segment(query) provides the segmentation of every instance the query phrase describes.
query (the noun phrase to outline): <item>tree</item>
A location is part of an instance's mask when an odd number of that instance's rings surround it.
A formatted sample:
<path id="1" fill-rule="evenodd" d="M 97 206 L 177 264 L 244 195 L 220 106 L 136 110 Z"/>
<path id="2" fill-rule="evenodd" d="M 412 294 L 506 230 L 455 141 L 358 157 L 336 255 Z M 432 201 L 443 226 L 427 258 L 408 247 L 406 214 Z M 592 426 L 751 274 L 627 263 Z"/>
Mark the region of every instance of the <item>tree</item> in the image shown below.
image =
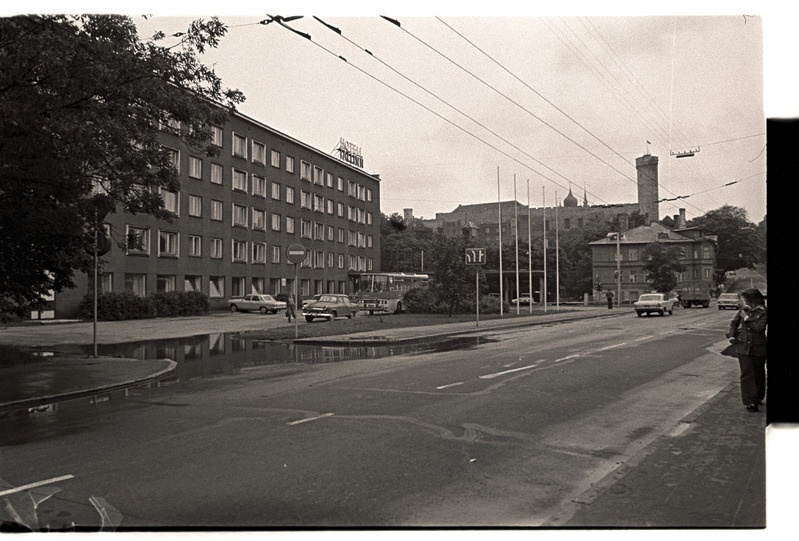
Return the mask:
<path id="1" fill-rule="evenodd" d="M 73 272 L 88 269 L 91 259 L 85 249 L 93 245 L 97 227 L 107 212 L 147 213 L 169 221 L 172 215 L 165 209 L 160 190 L 179 191 L 179 175 L 173 163 L 173 152 L 161 145 L 159 132 L 167 132 L 183 141 L 194 152 L 217 153 L 211 145 L 211 125 L 222 125 L 228 116 L 225 107 L 231 108 L 245 99 L 239 91 L 225 89 L 211 68 L 203 66 L 197 58 L 209 47 L 215 47 L 227 30 L 219 20 L 194 21 L 175 46 L 161 45 L 165 37 L 161 32 L 148 41 L 140 41 L 133 21 L 125 16 L 16 16 L 0 20 L 0 254 L 1 309 L 22 311 L 26 304 L 38 302 L 47 292 L 74 286 Z"/>
<path id="2" fill-rule="evenodd" d="M 686 269 L 685 265 L 680 262 L 680 248 L 657 242 L 653 242 L 646 245 L 641 253 L 646 262 L 644 269 L 654 290 L 663 293 L 667 293 L 675 288 L 677 284 L 677 273 L 682 272 Z"/>
<path id="3" fill-rule="evenodd" d="M 435 235 L 432 260 L 433 274 L 430 287 L 439 302 L 445 303 L 449 308 L 449 316 L 452 316 L 472 293 L 472 286 L 474 282 L 474 270 L 465 264 L 465 250 L 467 242 L 465 235 L 455 238 L 446 237 L 440 229 Z"/>
<path id="4" fill-rule="evenodd" d="M 423 261 L 424 253 L 429 258 L 432 253 L 432 249 L 434 233 L 431 229 L 414 223 L 406 224 L 404 220 L 397 212 L 389 216 L 383 214 L 381 222 L 381 270 L 385 271 L 408 272 L 420 272 L 428 269 L 429 264 Z"/>
<path id="5" fill-rule="evenodd" d="M 717 284 L 724 283 L 725 272 L 742 268 L 754 269 L 757 264 L 765 262 L 765 241 L 758 231 L 765 231 L 765 222 L 761 229 L 748 220 L 746 210 L 741 208 L 729 205 L 724 205 L 718 209 L 712 210 L 701 216 L 689 222 L 690 226 L 703 228 L 706 234 L 718 236 L 716 263 L 717 271 L 715 279 Z"/>

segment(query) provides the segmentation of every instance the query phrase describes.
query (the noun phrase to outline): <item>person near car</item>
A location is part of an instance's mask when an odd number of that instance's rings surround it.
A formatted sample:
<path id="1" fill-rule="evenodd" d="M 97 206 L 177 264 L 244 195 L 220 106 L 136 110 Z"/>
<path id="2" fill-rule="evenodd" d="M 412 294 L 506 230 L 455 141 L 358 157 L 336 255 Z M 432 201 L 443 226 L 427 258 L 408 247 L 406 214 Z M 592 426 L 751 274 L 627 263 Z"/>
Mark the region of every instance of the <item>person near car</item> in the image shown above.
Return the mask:
<path id="1" fill-rule="evenodd" d="M 286 316 L 289 323 L 292 321 L 292 317 L 296 322 L 296 317 L 294 299 L 293 295 L 289 295 L 287 301 Z"/>
<path id="2" fill-rule="evenodd" d="M 607 291 L 606 295 L 607 301 L 607 305 L 608 309 L 612 309 L 613 307 L 613 299 L 614 295 L 612 291 Z"/>
<path id="3" fill-rule="evenodd" d="M 726 336 L 734 344 L 740 367 L 740 383 L 742 401 L 748 412 L 758 412 L 758 405 L 762 403 L 766 393 L 767 316 L 765 301 L 766 297 L 756 288 L 750 288 L 741 293 L 743 304 L 730 324 L 729 330 Z"/>

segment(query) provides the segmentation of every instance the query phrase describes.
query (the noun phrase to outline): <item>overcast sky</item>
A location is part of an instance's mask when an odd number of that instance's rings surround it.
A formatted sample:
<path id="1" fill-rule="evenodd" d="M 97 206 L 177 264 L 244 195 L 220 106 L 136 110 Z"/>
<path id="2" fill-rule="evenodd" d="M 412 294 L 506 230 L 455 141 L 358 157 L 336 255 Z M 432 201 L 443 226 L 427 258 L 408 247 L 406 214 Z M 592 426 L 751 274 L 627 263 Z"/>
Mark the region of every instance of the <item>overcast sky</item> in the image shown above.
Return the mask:
<path id="1" fill-rule="evenodd" d="M 217 11 L 219 3 L 199 4 L 173 18 L 156 4 L 136 3 L 134 13 L 157 13 L 146 20 L 134 15 L 143 38 L 160 29 L 170 34 L 184 30 L 191 18 L 217 13 L 230 29 L 219 48 L 204 55 L 204 63 L 214 65 L 226 86 L 241 89 L 248 98 L 239 108 L 242 113 L 330 154 L 343 138 L 361 148 L 365 171 L 381 175 L 381 208 L 387 214 L 412 208 L 416 216 L 430 218 L 464 204 L 497 201 L 498 189 L 502 200 L 513 199 L 516 178 L 516 199 L 526 204 L 529 181 L 531 206 L 552 205 L 572 190 L 581 202 L 585 190 L 589 204 L 629 203 L 637 200 L 635 158 L 648 152 L 659 157 L 660 198 L 674 199 L 660 203 L 661 219 L 685 208 L 689 219 L 728 203 L 745 208 L 751 221 L 759 222 L 766 212 L 765 184 L 764 39 L 788 13 L 751 2 L 730 2 L 725 11 L 701 9 L 708 2 L 674 3 L 663 13 L 625 2 L 582 11 L 566 2 L 556 14 L 499 8 L 497 12 L 436 10 L 414 1 L 380 12 L 399 21 L 399 27 L 359 4 L 299 2 L 241 6 L 236 16 Z M 308 40 L 276 24 L 261 24 L 269 15 L 306 15 L 289 26 L 312 37 Z M 694 157 L 676 158 L 674 152 L 699 148 Z M 343 32 L 338 35 L 310 15 L 314 15 Z M 133 13 L 121 3 L 118 12 Z M 98 11 L 89 2 L 83 11 Z"/>

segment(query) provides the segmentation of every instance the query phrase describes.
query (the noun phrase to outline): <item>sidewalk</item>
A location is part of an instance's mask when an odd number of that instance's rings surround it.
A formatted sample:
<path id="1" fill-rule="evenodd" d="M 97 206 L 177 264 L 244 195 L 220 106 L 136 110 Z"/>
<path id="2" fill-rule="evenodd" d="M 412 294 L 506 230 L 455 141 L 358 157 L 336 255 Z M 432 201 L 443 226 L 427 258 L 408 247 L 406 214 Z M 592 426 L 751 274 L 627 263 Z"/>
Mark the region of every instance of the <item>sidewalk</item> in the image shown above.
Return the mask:
<path id="1" fill-rule="evenodd" d="M 740 403 L 738 382 L 731 384 L 684 419 L 668 434 L 662 435 L 639 454 L 566 506 L 544 526 L 554 528 L 650 527 L 655 528 L 764 528 L 766 523 L 765 405 L 759 413 L 747 413 Z M 0 369 L 0 413 L 124 388 L 169 377 L 176 364 L 170 360 L 143 361 L 114 358 L 76 358 L 68 360 L 51 360 Z M 593 309 L 562 313 L 554 311 L 531 320 L 505 319 L 389 330 L 376 337 L 372 332 L 339 337 L 339 342 L 355 343 L 376 341 L 401 342 L 431 340 L 448 335 L 477 333 L 581 318 L 629 315 L 627 311 L 603 311 Z M 34 327 L 7 329 L 0 333 L 0 341 L 52 345 L 71 333 L 85 334 L 85 324 L 53 324 Z M 170 326 L 170 337 L 239 330 L 226 328 L 231 323 L 224 318 L 189 318 Z M 113 335 L 159 338 L 159 322 L 152 320 L 124 322 L 117 329 L 104 323 L 104 332 Z M 334 338 L 304 339 L 304 343 L 330 343 Z"/>

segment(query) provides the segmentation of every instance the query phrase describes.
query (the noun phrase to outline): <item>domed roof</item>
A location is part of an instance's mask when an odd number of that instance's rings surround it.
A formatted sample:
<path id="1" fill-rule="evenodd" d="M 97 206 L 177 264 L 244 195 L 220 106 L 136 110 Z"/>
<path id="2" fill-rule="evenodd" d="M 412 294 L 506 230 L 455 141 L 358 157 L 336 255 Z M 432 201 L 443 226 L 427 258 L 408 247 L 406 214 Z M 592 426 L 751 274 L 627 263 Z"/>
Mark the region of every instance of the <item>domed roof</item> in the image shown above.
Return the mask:
<path id="1" fill-rule="evenodd" d="M 571 189 L 570 189 L 568 194 L 564 200 L 563 205 L 565 207 L 576 207 L 578 206 L 578 202 L 577 198 L 573 195 Z"/>

